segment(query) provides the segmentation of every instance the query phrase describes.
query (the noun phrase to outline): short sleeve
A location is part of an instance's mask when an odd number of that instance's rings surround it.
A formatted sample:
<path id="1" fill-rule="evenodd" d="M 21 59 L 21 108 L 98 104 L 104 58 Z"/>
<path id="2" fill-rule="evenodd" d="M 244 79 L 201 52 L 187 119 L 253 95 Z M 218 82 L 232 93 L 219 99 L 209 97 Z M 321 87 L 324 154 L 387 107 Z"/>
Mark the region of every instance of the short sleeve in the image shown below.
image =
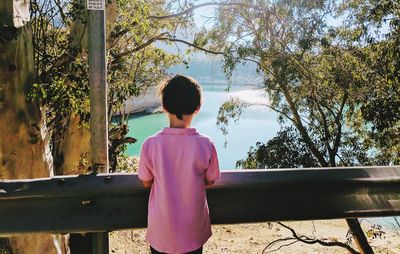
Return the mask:
<path id="1" fill-rule="evenodd" d="M 154 179 L 153 172 L 152 174 L 152 169 L 150 161 L 150 156 L 148 150 L 149 149 L 147 140 L 145 141 L 142 146 L 141 152 L 139 160 L 138 175 L 140 180 L 145 181 L 150 181 Z"/>
<path id="2" fill-rule="evenodd" d="M 218 158 L 215 146 L 211 141 L 211 157 L 209 162 L 209 166 L 206 171 L 205 174 L 205 179 L 208 181 L 214 181 L 220 177 L 220 172 Z"/>

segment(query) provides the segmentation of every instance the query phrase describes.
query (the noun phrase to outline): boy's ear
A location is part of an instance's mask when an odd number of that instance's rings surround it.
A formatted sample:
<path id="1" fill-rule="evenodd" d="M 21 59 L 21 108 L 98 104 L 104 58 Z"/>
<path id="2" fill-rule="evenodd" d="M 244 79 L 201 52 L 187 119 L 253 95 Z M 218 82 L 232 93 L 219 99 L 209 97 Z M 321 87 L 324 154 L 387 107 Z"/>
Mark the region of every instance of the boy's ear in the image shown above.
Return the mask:
<path id="1" fill-rule="evenodd" d="M 201 105 L 200 105 L 196 108 L 195 113 L 196 114 L 200 111 Z"/>

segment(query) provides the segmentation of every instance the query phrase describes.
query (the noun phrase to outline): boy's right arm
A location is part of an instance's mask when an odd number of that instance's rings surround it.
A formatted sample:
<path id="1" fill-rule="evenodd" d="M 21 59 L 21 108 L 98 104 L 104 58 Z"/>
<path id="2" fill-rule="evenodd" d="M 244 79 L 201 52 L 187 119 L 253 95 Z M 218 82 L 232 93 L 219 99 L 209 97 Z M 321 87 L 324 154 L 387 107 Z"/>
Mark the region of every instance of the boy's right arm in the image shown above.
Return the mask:
<path id="1" fill-rule="evenodd" d="M 211 186 L 216 182 L 214 181 L 208 181 L 206 178 L 205 180 L 205 186 L 207 187 Z"/>
<path id="2" fill-rule="evenodd" d="M 216 179 L 220 177 L 220 173 L 219 166 L 218 158 L 215 146 L 212 142 L 211 144 L 211 156 L 209 166 L 205 173 L 205 186 L 212 186 L 215 182 Z"/>
<path id="3" fill-rule="evenodd" d="M 149 181 L 145 181 L 141 180 L 142 183 L 145 188 L 151 188 L 153 183 L 153 180 Z"/>

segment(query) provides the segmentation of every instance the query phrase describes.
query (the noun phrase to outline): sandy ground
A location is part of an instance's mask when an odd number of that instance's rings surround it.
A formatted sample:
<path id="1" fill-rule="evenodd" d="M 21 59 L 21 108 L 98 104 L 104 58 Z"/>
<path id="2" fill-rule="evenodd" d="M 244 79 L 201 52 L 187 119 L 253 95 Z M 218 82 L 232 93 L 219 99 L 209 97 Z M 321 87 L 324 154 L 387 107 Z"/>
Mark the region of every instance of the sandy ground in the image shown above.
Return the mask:
<path id="1" fill-rule="evenodd" d="M 278 243 L 265 250 L 266 246 L 271 242 L 278 239 L 292 236 L 289 231 L 276 223 L 255 223 L 253 224 L 219 225 L 213 225 L 213 235 L 204 247 L 204 253 L 219 253 L 285 253 L 292 254 L 321 253 L 333 254 L 348 253 L 345 249 L 338 247 L 325 247 L 318 244 L 311 245 L 298 242 L 292 240 Z M 292 222 L 285 223 L 296 230 L 298 234 L 314 237 L 328 241 L 339 241 L 346 242 L 347 226 L 344 220 L 327 220 L 323 221 L 314 221 Z M 122 254 L 142 254 L 149 253 L 149 248 L 145 238 L 145 229 L 135 229 L 135 230 L 112 232 L 110 235 L 110 247 L 111 253 Z M 400 230 L 392 230 L 384 229 L 385 233 L 382 238 L 369 238 L 370 243 L 376 253 L 395 254 L 400 254 Z M 368 230 L 370 224 L 362 223 L 364 230 Z M 354 241 L 352 245 L 355 248 Z"/>

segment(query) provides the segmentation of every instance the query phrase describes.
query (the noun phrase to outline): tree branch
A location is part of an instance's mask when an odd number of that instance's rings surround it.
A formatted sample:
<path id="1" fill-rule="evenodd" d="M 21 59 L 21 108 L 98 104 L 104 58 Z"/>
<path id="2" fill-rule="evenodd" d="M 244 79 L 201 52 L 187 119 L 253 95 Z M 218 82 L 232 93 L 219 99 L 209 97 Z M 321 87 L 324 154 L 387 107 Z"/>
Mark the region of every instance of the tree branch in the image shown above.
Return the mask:
<path id="1" fill-rule="evenodd" d="M 287 229 L 291 232 L 294 238 L 303 243 L 310 244 L 319 244 L 323 246 L 330 247 L 335 246 L 345 248 L 349 253 L 356 254 L 361 254 L 347 244 L 340 242 L 336 241 L 332 241 L 328 242 L 318 239 L 313 239 L 303 235 L 299 236 L 295 231 L 295 230 L 288 226 L 280 222 L 277 222 L 278 224 Z"/>
<path id="2" fill-rule="evenodd" d="M 134 48 L 127 50 L 126 50 L 115 55 L 114 54 L 115 59 L 117 59 L 141 50 L 145 48 L 151 44 L 156 41 L 165 41 L 176 42 L 184 44 L 202 51 L 206 53 L 217 55 L 224 55 L 224 52 L 220 51 L 215 51 L 207 49 L 190 42 L 180 39 L 165 37 L 164 36 L 170 34 L 166 32 L 164 32 L 150 39 L 146 42 Z M 115 61 L 114 59 L 113 62 Z"/>
<path id="3" fill-rule="evenodd" d="M 164 19 L 169 19 L 177 17 L 188 14 L 192 12 L 196 9 L 203 7 L 210 6 L 241 6 L 244 4 L 238 3 L 225 3 L 211 2 L 207 2 L 197 5 L 195 5 L 181 12 L 174 14 L 162 16 L 148 16 L 149 19 L 161 20 Z"/>
<path id="4" fill-rule="evenodd" d="M 292 118 L 287 114 L 282 111 L 275 108 L 268 104 L 264 103 L 246 103 L 247 105 L 252 106 L 263 106 L 267 107 L 272 110 L 284 116 L 289 120 L 293 122 L 294 122 L 294 119 Z"/>
<path id="5" fill-rule="evenodd" d="M 63 7 L 61 5 L 60 0 L 55 0 L 54 2 L 57 6 L 59 10 L 59 13 L 64 23 L 65 24 L 69 26 L 70 26 L 70 22 L 69 22 L 67 17 L 65 13 L 64 12 Z"/>
<path id="6" fill-rule="evenodd" d="M 115 59 L 118 59 L 125 56 L 130 54 L 141 50 L 145 48 L 157 40 L 159 40 L 163 36 L 168 34 L 169 33 L 165 32 L 160 34 L 159 35 L 154 37 L 150 39 L 146 42 L 134 48 L 127 50 L 126 50 L 115 55 L 114 54 Z M 112 61 L 115 62 L 115 60 Z"/>
<path id="7" fill-rule="evenodd" d="M 278 84 L 285 98 L 292 113 L 294 121 L 293 122 L 295 126 L 298 130 L 304 141 L 310 149 L 313 154 L 317 159 L 321 166 L 325 166 L 325 167 L 329 165 L 322 154 L 315 145 L 315 144 L 309 135 L 309 134 L 306 128 L 301 121 L 301 119 L 296 106 L 292 99 L 292 96 L 289 90 L 286 86 L 287 85 L 280 83 L 282 84 Z"/>
<path id="8" fill-rule="evenodd" d="M 163 41 L 178 42 L 184 44 L 202 51 L 206 53 L 217 55 L 224 55 L 224 52 L 220 51 L 215 51 L 204 48 L 189 42 L 181 39 L 172 38 L 164 37 L 159 37 L 155 39 L 159 41 Z"/>
<path id="9" fill-rule="evenodd" d="M 334 143 L 333 149 L 335 153 L 336 155 L 337 153 L 339 148 L 342 135 L 342 124 L 341 120 L 344 108 L 346 104 L 348 96 L 349 95 L 345 92 L 338 114 L 335 119 L 336 124 L 338 128 L 338 129 Z"/>
<path id="10" fill-rule="evenodd" d="M 264 249 L 262 253 L 271 253 L 279 250 L 285 247 L 287 247 L 294 244 L 298 242 L 298 240 L 293 237 L 286 237 L 288 238 L 283 238 L 275 240 L 269 243 Z M 289 243 L 281 245 L 277 248 L 269 251 L 267 251 L 267 249 L 280 242 L 285 242 L 288 241 L 292 241 Z"/>
<path id="11" fill-rule="evenodd" d="M 324 136 L 323 140 L 327 148 L 329 155 L 330 166 L 334 167 L 335 165 L 335 161 L 334 159 L 336 154 L 333 154 L 333 151 L 330 145 L 331 137 L 331 136 L 328 125 L 327 118 L 327 117 L 320 105 L 319 102 L 316 102 L 316 106 L 319 113 L 320 113 L 323 125 L 324 132 Z"/>

